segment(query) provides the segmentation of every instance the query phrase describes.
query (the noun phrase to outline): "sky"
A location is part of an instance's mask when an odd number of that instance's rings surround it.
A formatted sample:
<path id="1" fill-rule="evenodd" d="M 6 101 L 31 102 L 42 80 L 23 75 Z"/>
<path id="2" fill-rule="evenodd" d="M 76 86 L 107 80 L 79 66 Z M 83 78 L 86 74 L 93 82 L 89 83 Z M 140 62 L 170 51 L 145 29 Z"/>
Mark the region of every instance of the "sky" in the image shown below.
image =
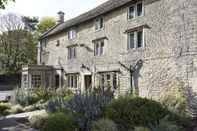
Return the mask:
<path id="1" fill-rule="evenodd" d="M 9 2 L 5 10 L 0 10 L 0 14 L 13 13 L 20 15 L 29 16 L 33 16 L 43 18 L 41 17 L 48 16 L 57 17 L 57 13 L 58 11 L 62 11 L 65 12 L 65 20 L 70 19 L 79 15 L 101 4 L 108 0 L 15 0 L 15 4 L 14 2 Z"/>

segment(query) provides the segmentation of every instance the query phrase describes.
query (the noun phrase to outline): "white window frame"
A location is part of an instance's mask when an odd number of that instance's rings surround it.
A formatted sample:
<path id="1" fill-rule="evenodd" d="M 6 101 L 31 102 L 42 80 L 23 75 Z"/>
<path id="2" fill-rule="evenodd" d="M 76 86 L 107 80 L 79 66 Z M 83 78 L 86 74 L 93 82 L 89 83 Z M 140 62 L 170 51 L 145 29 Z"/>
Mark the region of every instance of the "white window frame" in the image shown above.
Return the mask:
<path id="1" fill-rule="evenodd" d="M 79 75 L 77 74 L 68 74 L 67 77 L 67 84 L 68 88 L 74 88 L 74 89 L 78 88 Z"/>
<path id="2" fill-rule="evenodd" d="M 95 30 L 98 31 L 103 29 L 104 27 L 104 18 L 102 17 L 98 17 L 100 18 L 96 18 L 95 21 Z M 101 24 L 101 19 L 102 21 L 102 27 Z"/>
<path id="3" fill-rule="evenodd" d="M 109 86 L 114 88 L 111 88 L 114 90 L 118 88 L 119 84 L 118 73 L 116 72 L 105 72 L 103 73 L 99 73 L 99 77 L 100 75 L 99 80 L 99 85 L 101 88 L 105 88 Z M 108 78 L 109 75 L 109 80 Z M 115 80 L 117 81 L 114 81 Z M 114 85 L 115 84 L 117 85 Z"/>
<path id="4" fill-rule="evenodd" d="M 77 38 L 77 33 L 76 29 L 70 29 L 68 32 L 68 40 L 73 40 Z"/>
<path id="5" fill-rule="evenodd" d="M 103 56 L 105 54 L 105 40 L 103 39 L 102 40 L 98 40 L 94 42 L 94 56 Z M 98 45 L 98 48 L 97 48 L 97 45 Z M 102 44 L 104 45 L 102 46 Z M 98 49 L 98 50 L 97 50 Z"/>
<path id="6" fill-rule="evenodd" d="M 127 48 L 128 50 L 135 49 L 144 48 L 145 47 L 144 40 L 144 28 L 140 28 L 142 29 L 133 30 L 135 31 L 128 32 L 127 36 L 128 38 Z M 142 40 L 141 47 L 138 47 L 138 32 L 142 32 Z M 134 46 L 135 47 L 131 48 L 130 44 L 131 46 L 130 39 L 130 34 L 133 33 L 134 35 Z"/>
<path id="7" fill-rule="evenodd" d="M 75 46 L 71 46 L 69 47 L 68 48 L 68 60 L 76 59 L 77 55 L 77 47 Z"/>
<path id="8" fill-rule="evenodd" d="M 136 3 L 131 5 L 131 6 L 128 7 L 127 15 L 127 19 L 130 20 L 132 20 L 136 18 L 144 16 L 144 2 L 142 1 L 140 1 Z M 142 13 L 139 17 L 137 14 L 138 14 L 137 9 L 137 5 L 140 5 L 138 4 L 142 4 Z M 133 7 L 134 9 L 134 13 L 133 11 L 134 15 L 133 13 L 133 18 L 130 18 L 130 8 Z"/>
<path id="9" fill-rule="evenodd" d="M 31 77 L 31 83 L 32 87 L 37 87 L 38 89 L 41 85 L 42 87 L 42 76 L 39 74 L 33 74 Z"/>

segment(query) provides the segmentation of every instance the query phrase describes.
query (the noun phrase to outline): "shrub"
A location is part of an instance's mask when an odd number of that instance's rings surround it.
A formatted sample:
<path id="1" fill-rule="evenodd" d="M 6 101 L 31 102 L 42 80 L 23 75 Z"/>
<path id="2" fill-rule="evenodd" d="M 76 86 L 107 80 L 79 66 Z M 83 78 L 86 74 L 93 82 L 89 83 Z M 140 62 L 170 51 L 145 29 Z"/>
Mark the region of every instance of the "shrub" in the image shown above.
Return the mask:
<path id="1" fill-rule="evenodd" d="M 177 126 L 178 125 L 174 122 L 168 120 L 168 117 L 164 117 L 166 118 L 161 119 L 157 125 L 155 126 L 150 127 L 152 131 L 183 131 L 183 129 L 181 127 Z"/>
<path id="2" fill-rule="evenodd" d="M 91 123 L 99 119 L 103 116 L 103 112 L 106 105 L 110 103 L 111 99 L 112 98 L 107 96 L 101 95 L 97 95 L 99 94 L 91 95 L 87 94 L 85 95 L 76 95 L 69 101 L 65 104 L 65 108 L 73 111 L 74 112 L 78 113 L 80 116 L 78 120 L 78 123 L 80 127 L 80 129 L 87 131 L 89 131 L 91 127 Z"/>
<path id="3" fill-rule="evenodd" d="M 91 131 L 118 131 L 117 126 L 114 122 L 108 119 L 101 119 L 95 122 L 93 122 L 92 126 Z"/>
<path id="4" fill-rule="evenodd" d="M 135 130 L 133 131 L 152 131 L 148 128 L 144 127 L 135 127 Z"/>
<path id="5" fill-rule="evenodd" d="M 30 90 L 26 91 L 25 89 L 19 88 L 17 90 L 16 88 L 15 95 L 15 99 L 16 103 L 21 105 L 24 106 L 28 106 L 34 104 L 39 101 L 39 98 L 31 91 Z"/>
<path id="6" fill-rule="evenodd" d="M 55 90 L 47 89 L 49 88 L 40 87 L 38 88 L 37 88 L 32 92 L 39 98 L 37 99 L 46 101 L 50 99 L 51 97 L 55 95 Z"/>
<path id="7" fill-rule="evenodd" d="M 38 129 L 42 129 L 42 127 L 46 122 L 48 118 L 48 114 L 46 112 L 42 113 L 44 112 L 37 114 L 29 117 L 28 119 L 32 128 Z"/>
<path id="8" fill-rule="evenodd" d="M 161 104 L 155 101 L 146 99 L 144 98 L 139 98 L 123 97 L 116 100 L 115 100 L 108 106 L 107 107 L 105 111 L 105 114 L 107 118 L 111 119 L 121 127 L 118 127 L 124 130 L 125 129 L 131 129 L 135 127 L 142 126 L 146 127 L 150 124 L 154 124 L 159 122 L 160 118 L 161 119 L 169 113 L 168 110 L 164 109 Z"/>
<path id="9" fill-rule="evenodd" d="M 75 116 L 71 113 L 66 114 L 62 113 L 53 113 L 55 114 L 50 114 L 42 129 L 40 130 L 45 131 L 75 131 L 77 127 L 76 124 L 74 117 Z"/>
<path id="10" fill-rule="evenodd" d="M 185 94 L 184 83 L 176 80 L 170 84 L 168 89 L 167 87 L 166 90 L 161 93 L 160 99 L 161 103 L 165 106 L 172 112 L 177 115 L 181 117 L 188 117 L 186 112 L 187 106 L 187 96 Z"/>
<path id="11" fill-rule="evenodd" d="M 9 109 L 10 114 L 15 114 L 24 112 L 23 107 L 20 105 L 15 105 L 13 106 L 12 106 L 10 110 Z"/>
<path id="12" fill-rule="evenodd" d="M 103 111 L 105 106 L 111 101 L 111 97 L 100 95 L 91 95 L 85 94 L 87 95 L 75 95 L 72 99 L 68 101 L 61 98 L 57 98 L 50 101 L 49 100 L 47 111 L 52 112 L 57 112 L 59 111 L 64 112 L 68 110 L 70 110 L 77 113 L 79 116 L 76 121 L 77 121 L 79 126 L 81 130 L 89 131 L 91 126 L 92 121 L 95 121 L 103 116 Z"/>
<path id="13" fill-rule="evenodd" d="M 11 107 L 12 106 L 8 103 L 0 103 L 0 116 L 8 115 L 10 113 L 8 111 Z"/>
<path id="14" fill-rule="evenodd" d="M 56 95 L 58 96 L 65 97 L 70 96 L 70 97 L 74 96 L 73 92 L 67 88 L 65 87 L 63 88 L 58 88 L 56 91 Z"/>

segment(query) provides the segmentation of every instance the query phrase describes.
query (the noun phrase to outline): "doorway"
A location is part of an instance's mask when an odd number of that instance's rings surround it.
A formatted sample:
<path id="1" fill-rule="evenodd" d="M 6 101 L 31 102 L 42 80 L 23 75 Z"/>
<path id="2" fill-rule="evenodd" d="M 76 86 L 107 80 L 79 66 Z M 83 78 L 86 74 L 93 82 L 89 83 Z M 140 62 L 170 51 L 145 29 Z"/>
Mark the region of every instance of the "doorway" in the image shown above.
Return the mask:
<path id="1" fill-rule="evenodd" d="M 84 76 L 85 78 L 85 88 L 86 90 L 91 89 L 92 85 L 92 76 L 90 75 L 86 75 Z"/>

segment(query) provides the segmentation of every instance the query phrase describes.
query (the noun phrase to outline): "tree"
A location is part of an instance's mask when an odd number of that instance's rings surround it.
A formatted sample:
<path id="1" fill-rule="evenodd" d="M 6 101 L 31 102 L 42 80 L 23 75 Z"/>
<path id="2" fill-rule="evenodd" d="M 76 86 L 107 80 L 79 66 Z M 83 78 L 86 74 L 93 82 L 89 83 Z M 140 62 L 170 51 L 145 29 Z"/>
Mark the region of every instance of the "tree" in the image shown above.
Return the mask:
<path id="1" fill-rule="evenodd" d="M 47 31 L 51 28 L 56 25 L 56 20 L 52 17 L 43 17 L 40 21 L 38 25 L 37 26 L 37 31 L 41 33 L 41 34 Z"/>
<path id="2" fill-rule="evenodd" d="M 2 67 L 1 72 L 6 73 L 16 73 L 21 70 L 22 65 L 33 64 L 36 62 L 36 41 L 32 33 L 27 30 L 24 29 L 24 25 L 25 26 L 20 17 L 13 14 L 10 14 L 0 17 L 0 24 L 1 22 L 0 29 L 0 63 L 2 63 L 3 69 Z"/>
<path id="3" fill-rule="evenodd" d="M 9 2 L 7 1 L 16 1 L 14 0 L 0 0 L 0 9 L 5 9 L 5 5 Z"/>
<path id="4" fill-rule="evenodd" d="M 34 17 L 24 16 L 23 15 L 22 20 L 25 26 L 24 28 L 27 30 L 31 31 L 35 31 L 36 29 L 36 25 L 38 24 L 39 20 L 39 18 L 38 17 Z"/>

